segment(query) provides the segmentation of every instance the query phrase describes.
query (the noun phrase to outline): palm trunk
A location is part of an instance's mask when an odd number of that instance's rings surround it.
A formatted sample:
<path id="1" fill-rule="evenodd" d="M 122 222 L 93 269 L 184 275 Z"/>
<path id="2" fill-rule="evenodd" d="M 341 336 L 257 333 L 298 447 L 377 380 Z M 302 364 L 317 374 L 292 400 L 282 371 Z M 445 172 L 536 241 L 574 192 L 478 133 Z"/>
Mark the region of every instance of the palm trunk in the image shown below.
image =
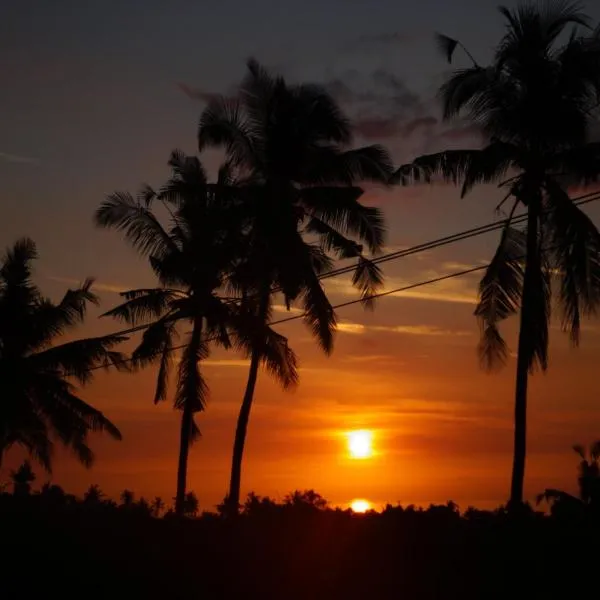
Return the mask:
<path id="1" fill-rule="evenodd" d="M 193 415 L 192 408 L 187 401 L 183 409 L 182 414 L 180 436 L 180 443 L 177 478 L 177 485 L 175 503 L 175 513 L 177 517 L 182 517 L 184 513 L 184 508 L 186 489 L 188 458 L 192 432 L 192 423 Z M 202 328 L 202 318 L 195 318 L 190 343 L 190 350 L 196 357 L 201 340 Z"/>
<path id="2" fill-rule="evenodd" d="M 529 369 L 531 360 L 531 337 L 530 333 L 531 303 L 532 269 L 537 269 L 538 241 L 538 211 L 535 201 L 528 206 L 527 235 L 527 251 L 521 309 L 517 364 L 515 399 L 513 461 L 510 500 L 509 505 L 514 509 L 518 509 L 523 503 L 523 494 L 526 458 L 527 424 L 527 396 Z"/>
<path id="3" fill-rule="evenodd" d="M 177 486 L 175 506 L 175 512 L 178 517 L 182 517 L 184 513 L 184 504 L 186 491 L 187 467 L 191 434 L 192 416 L 192 410 L 186 405 L 182 413 L 180 437 L 180 443 L 178 467 L 177 478 Z"/>
<path id="4" fill-rule="evenodd" d="M 241 473 L 244 449 L 248 425 L 262 353 L 260 346 L 252 352 L 248 378 L 246 387 L 237 423 L 234 443 L 228 500 L 227 500 L 229 515 L 237 515 L 240 504 Z M 265 323 L 268 311 L 270 291 L 265 291 L 260 300 L 258 318 Z"/>

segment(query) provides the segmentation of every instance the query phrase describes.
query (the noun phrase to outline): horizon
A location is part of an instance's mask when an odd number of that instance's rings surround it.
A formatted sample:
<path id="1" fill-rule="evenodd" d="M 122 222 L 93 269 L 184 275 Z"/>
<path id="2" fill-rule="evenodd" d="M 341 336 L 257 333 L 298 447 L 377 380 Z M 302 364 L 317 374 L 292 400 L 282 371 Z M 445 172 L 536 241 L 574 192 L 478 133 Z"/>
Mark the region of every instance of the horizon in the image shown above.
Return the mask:
<path id="1" fill-rule="evenodd" d="M 326 7 L 313 2 L 289 7 L 262 0 L 244 18 L 245 5 L 232 1 L 210 10 L 183 1 L 166 7 L 155 0 L 123 7 L 112 1 L 88 8 L 66 1 L 49 5 L 39 0 L 10 8 L 0 27 L 0 54 L 4 59 L 0 108 L 8 117 L 0 127 L 0 193 L 4 203 L 0 234 L 3 249 L 25 234 L 36 240 L 40 256 L 33 279 L 51 297 L 93 275 L 102 303 L 76 331 L 77 336 L 104 334 L 126 328 L 116 321 L 96 318 L 117 303 L 119 290 L 152 285 L 153 273 L 117 233 L 94 228 L 92 214 L 107 194 L 118 189 L 135 192 L 143 181 L 158 186 L 168 177 L 167 160 L 172 147 L 196 154 L 196 129 L 200 113 L 211 94 L 231 92 L 243 72 L 245 58 L 252 56 L 290 80 L 325 84 L 355 122 L 356 144 L 382 143 L 389 148 L 396 166 L 424 152 L 478 143 L 478 133 L 464 124 L 442 124 L 433 93 L 448 66 L 434 51 L 434 30 L 456 37 L 485 61 L 502 30 L 495 2 L 471 0 L 451 9 L 441 0 L 428 0 L 407 8 L 390 2 L 346 3 L 340 20 L 337 0 Z M 261 371 L 249 429 L 242 483 L 242 498 L 250 491 L 277 499 L 295 489 L 314 489 L 333 504 L 345 505 L 362 498 L 376 505 L 457 503 L 460 507 L 495 508 L 507 501 L 510 478 L 515 359 L 513 353 L 502 371 L 490 375 L 480 370 L 476 352 L 479 325 L 473 315 L 479 278 L 476 273 L 378 300 L 373 313 L 356 306 L 341 309 L 333 356 L 325 357 L 301 322 L 278 325 L 300 357 L 300 381 L 297 391 L 283 391 Z M 89 472 L 58 447 L 52 481 L 79 495 L 95 482 L 112 498 L 127 487 L 141 497 L 174 496 L 180 418 L 169 402 L 152 406 L 156 366 L 133 374 L 99 373 L 81 395 L 122 429 L 123 442 L 91 436 L 96 463 Z M 531 501 L 546 488 L 577 490 L 575 443 L 588 444 L 600 437 L 600 384 L 594 370 L 600 347 L 600 321 L 584 321 L 581 348 L 573 349 L 557 320 L 552 321 L 549 370 L 530 379 L 529 434 L 525 497 Z M 502 196 L 494 186 L 480 186 L 462 200 L 459 189 L 444 185 L 383 189 L 367 186 L 365 202 L 383 208 L 388 231 L 386 252 L 408 247 L 504 218 L 493 211 Z M 227 488 L 235 423 L 248 363 L 234 353 L 215 349 L 204 363 L 211 394 L 207 411 L 197 418 L 203 437 L 191 448 L 187 487 L 198 495 L 202 511 L 221 502 Z M 483 264 L 491 259 L 499 234 L 493 233 L 385 264 L 387 290 Z M 372 431 L 374 456 L 361 460 L 349 459 L 343 433 L 352 430 Z M 325 286 L 333 305 L 358 298 L 345 277 L 326 280 Z M 0 484 L 24 456 L 11 449 L 0 471 Z M 516 352 L 516 318 L 502 325 L 511 351 Z M 212 151 L 203 160 L 213 175 L 220 155 Z M 218 23 L 199 36 L 194 26 L 208 18 Z M 600 202 L 583 209 L 599 225 Z M 598 23 L 600 7 L 588 1 L 584 9 Z M 219 32 L 228 31 L 236 45 L 224 44 Z M 47 479 L 35 464 L 39 484 Z M 275 23 L 264 36 L 269 16 Z M 233 8 L 238 20 L 227 20 Z"/>

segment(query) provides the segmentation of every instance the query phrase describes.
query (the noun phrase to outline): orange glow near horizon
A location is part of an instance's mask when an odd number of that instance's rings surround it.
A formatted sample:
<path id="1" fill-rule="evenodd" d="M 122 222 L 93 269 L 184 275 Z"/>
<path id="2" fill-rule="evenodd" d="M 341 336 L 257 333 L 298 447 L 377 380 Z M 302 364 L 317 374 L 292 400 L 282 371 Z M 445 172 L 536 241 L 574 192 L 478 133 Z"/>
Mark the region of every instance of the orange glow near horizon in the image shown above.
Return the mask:
<path id="1" fill-rule="evenodd" d="M 372 448 L 373 438 L 373 432 L 369 430 L 354 430 L 346 433 L 349 453 L 350 457 L 354 459 L 367 459 L 372 457 L 374 453 Z"/>
<path id="2" fill-rule="evenodd" d="M 368 500 L 362 499 L 356 499 L 351 502 L 350 507 L 354 513 L 365 513 L 373 508 L 371 504 Z"/>

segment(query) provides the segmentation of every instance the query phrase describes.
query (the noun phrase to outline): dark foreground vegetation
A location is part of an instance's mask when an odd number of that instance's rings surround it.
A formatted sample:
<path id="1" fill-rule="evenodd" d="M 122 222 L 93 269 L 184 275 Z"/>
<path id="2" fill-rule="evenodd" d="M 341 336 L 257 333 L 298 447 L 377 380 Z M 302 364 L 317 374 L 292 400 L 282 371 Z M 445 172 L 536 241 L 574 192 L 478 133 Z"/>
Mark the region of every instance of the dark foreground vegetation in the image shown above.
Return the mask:
<path id="1" fill-rule="evenodd" d="M 225 502 L 215 513 L 198 513 L 198 499 L 190 491 L 184 504 L 187 518 L 178 518 L 160 497 L 148 502 L 125 489 L 117 502 L 106 498 L 98 486 L 92 484 L 81 499 L 67 493 L 57 485 L 46 484 L 33 493 L 35 476 L 28 462 L 11 474 L 12 489 L 0 494 L 0 528 L 4 550 L 2 597 L 42 598 L 51 590 L 64 598 L 110 599 L 257 598 L 315 599 L 384 598 L 422 599 L 559 598 L 597 597 L 600 546 L 600 441 L 587 452 L 580 445 L 574 448 L 580 456 L 577 497 L 558 490 L 546 490 L 537 500 L 547 502 L 548 514 L 525 505 L 519 513 L 501 508 L 491 512 L 469 508 L 461 513 L 453 502 L 422 508 L 387 505 L 383 511 L 360 514 L 328 506 L 327 501 L 313 490 L 292 492 L 281 503 L 250 493 L 239 516 L 232 519 Z"/>
<path id="2" fill-rule="evenodd" d="M 600 513 L 582 505 L 561 511 L 556 504 L 551 517 L 527 508 L 521 515 L 508 515 L 502 508 L 492 513 L 470 509 L 461 515 L 453 503 L 421 509 L 389 505 L 382 513 L 359 514 L 321 507 L 319 495 L 303 494 L 290 495 L 281 505 L 252 496 L 239 519 L 228 519 L 208 512 L 197 518 L 153 517 L 149 506 L 124 500 L 120 504 L 98 500 L 77 500 L 65 495 L 60 488 L 48 486 L 40 493 L 20 497 L 6 493 L 0 496 L 0 523 L 3 547 L 9 550 L 3 563 L 2 597 L 45 598 L 51 589 L 62 598 L 182 598 L 324 598 L 482 599 L 497 598 L 561 598 L 596 597 L 598 581 Z"/>

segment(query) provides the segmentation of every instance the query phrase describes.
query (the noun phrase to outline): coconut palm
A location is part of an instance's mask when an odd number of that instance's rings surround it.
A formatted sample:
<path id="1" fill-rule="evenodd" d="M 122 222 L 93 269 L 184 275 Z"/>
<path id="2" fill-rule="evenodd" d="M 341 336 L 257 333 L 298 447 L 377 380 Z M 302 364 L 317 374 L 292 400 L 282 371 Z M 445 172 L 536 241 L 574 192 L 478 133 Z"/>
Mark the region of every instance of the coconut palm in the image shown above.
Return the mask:
<path id="1" fill-rule="evenodd" d="M 358 259 L 354 282 L 367 297 L 382 283 L 381 271 L 364 257 L 361 242 L 365 243 L 371 253 L 379 252 L 385 239 L 381 211 L 358 202 L 363 191 L 354 184 L 364 180 L 387 182 L 392 171 L 387 152 L 377 145 L 351 150 L 352 137 L 350 124 L 332 98 L 321 87 L 314 85 L 288 85 L 282 77 L 274 77 L 255 61 L 249 60 L 247 75 L 240 86 L 238 99 L 216 98 L 206 108 L 201 117 L 198 134 L 200 150 L 211 147 L 225 148 L 229 163 L 239 172 L 238 186 L 245 201 L 249 225 L 249 251 L 236 280 L 246 299 L 252 299 L 248 309 L 264 323 L 269 320 L 272 308 L 272 291 L 280 291 L 287 306 L 298 299 L 304 310 L 304 319 L 324 351 L 331 353 L 336 320 L 334 312 L 318 277 L 331 267 L 331 257 Z M 263 341 L 255 334 L 247 384 L 238 418 L 233 453 L 229 495 L 230 511 L 237 512 L 239 507 L 241 470 L 246 433 L 260 364 L 263 359 Z"/>
<path id="2" fill-rule="evenodd" d="M 81 399 L 72 380 L 81 384 L 89 383 L 96 367 L 121 366 L 122 355 L 111 348 L 127 338 L 112 336 L 74 340 L 64 343 L 57 343 L 60 336 L 67 334 L 84 320 L 87 305 L 99 301 L 92 291 L 92 280 L 88 279 L 80 288 L 67 291 L 61 301 L 56 303 L 45 297 L 32 280 L 32 264 L 38 255 L 33 240 L 22 238 L 9 248 L 0 260 L 0 399 L 0 464 L 5 452 L 13 446 L 21 446 L 46 469 L 50 472 L 55 439 L 70 449 L 86 467 L 92 464 L 94 456 L 88 445 L 89 432 L 104 431 L 115 439 L 122 439 L 118 429 L 100 412 Z"/>
<path id="3" fill-rule="evenodd" d="M 596 509 L 600 508 L 600 439 L 592 444 L 587 455 L 584 447 L 580 445 L 575 445 L 573 449 L 581 459 L 579 466 L 578 482 L 579 496 L 576 497 L 566 492 L 555 489 L 547 489 L 537 497 L 538 504 L 543 500 L 549 502 L 552 506 L 578 509 L 587 508 Z"/>
<path id="4" fill-rule="evenodd" d="M 169 374 L 175 355 L 180 326 L 190 326 L 177 367 L 177 379 L 174 407 L 182 412 L 175 512 L 179 517 L 184 514 L 189 447 L 201 435 L 193 417 L 205 408 L 209 388 L 200 370 L 200 362 L 208 356 L 211 341 L 226 348 L 235 347 L 247 352 L 248 330 L 260 330 L 262 325 L 241 310 L 239 305 L 219 295 L 244 249 L 243 218 L 232 195 L 227 193 L 228 168 L 222 169 L 217 185 L 209 185 L 202 165 L 198 159 L 174 151 L 169 162 L 173 176 L 158 194 L 146 185 L 136 199 L 127 193 L 113 193 L 96 212 L 96 225 L 120 229 L 136 250 L 147 257 L 161 287 L 131 290 L 122 294 L 126 302 L 105 313 L 131 325 L 148 324 L 142 338 L 132 357 L 139 367 L 159 361 L 155 403 L 166 400 Z M 284 337 L 267 328 L 260 332 L 266 341 L 264 360 L 284 381 L 293 382 L 296 377 L 295 357 Z M 169 226 L 164 226 L 153 206 L 158 201 L 162 203 L 168 215 Z"/>
<path id="5" fill-rule="evenodd" d="M 477 184 L 498 182 L 512 204 L 498 248 L 481 282 L 479 303 L 475 312 L 482 326 L 480 354 L 486 368 L 505 361 L 508 351 L 497 325 L 520 310 L 515 406 L 514 455 L 510 500 L 512 505 L 522 504 L 526 451 L 527 386 L 529 374 L 538 366 L 545 371 L 548 364 L 548 336 L 552 285 L 557 287 L 563 327 L 577 345 L 582 316 L 593 313 L 600 303 L 600 235 L 591 220 L 573 203 L 568 194 L 568 185 L 586 185 L 596 180 L 600 171 L 600 143 L 590 140 L 590 126 L 597 122 L 600 97 L 600 28 L 590 29 L 589 20 L 574 4 L 562 3 L 525 4 L 516 9 L 499 8 L 506 22 L 506 31 L 496 49 L 491 66 L 479 66 L 469 54 L 472 66 L 454 71 L 440 90 L 445 120 L 465 117 L 478 126 L 487 142 L 482 148 L 446 151 L 416 159 L 412 164 L 397 169 L 396 180 L 403 183 L 440 176 L 447 181 L 461 183 L 463 196 Z M 518 233 L 510 223 L 519 204 L 527 210 L 527 231 Z M 460 43 L 443 35 L 438 38 L 449 60 Z"/>

